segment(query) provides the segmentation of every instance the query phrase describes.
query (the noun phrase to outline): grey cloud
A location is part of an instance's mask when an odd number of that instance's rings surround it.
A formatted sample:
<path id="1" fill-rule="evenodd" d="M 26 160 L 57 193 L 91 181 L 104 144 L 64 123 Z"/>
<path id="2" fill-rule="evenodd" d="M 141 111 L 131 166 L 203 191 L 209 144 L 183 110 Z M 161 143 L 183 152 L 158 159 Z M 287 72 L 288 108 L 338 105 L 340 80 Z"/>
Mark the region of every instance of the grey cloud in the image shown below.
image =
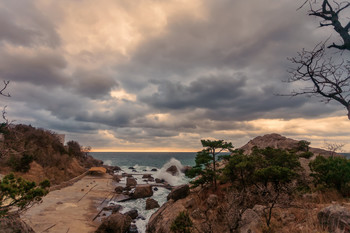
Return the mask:
<path id="1" fill-rule="evenodd" d="M 105 97 L 110 94 L 110 92 L 113 88 L 118 86 L 118 84 L 110 75 L 102 73 L 104 72 L 102 71 L 95 71 L 79 70 L 73 74 L 74 84 L 74 89 L 78 91 L 82 96 L 85 96 L 94 99 L 101 99 Z"/>
<path id="2" fill-rule="evenodd" d="M 6 80 L 10 80 L 14 82 L 22 82 L 33 83 L 33 84 L 46 86 L 61 85 L 68 81 L 68 78 L 64 75 L 63 70 L 66 68 L 67 64 L 65 60 L 61 55 L 56 53 L 52 51 L 36 51 L 33 53 L 30 52 L 26 53 L 14 53 L 8 52 L 3 50 L 0 59 L 0 77 Z"/>
<path id="3" fill-rule="evenodd" d="M 233 78 L 231 77 L 216 77 L 208 77 L 200 78 L 192 82 L 187 86 L 186 86 L 179 82 L 175 83 L 168 81 L 163 81 L 159 82 L 158 91 L 151 96 L 140 97 L 141 101 L 142 101 L 158 108 L 173 109 L 198 108 L 219 108 L 225 106 L 233 101 L 243 94 L 241 88 L 245 86 L 245 82 L 244 77 Z"/>
<path id="4" fill-rule="evenodd" d="M 47 16 L 45 16 L 38 10 L 33 2 L 25 0 L 11 1 L 13 0 L 3 0 L 0 4 L 0 40 L 17 45 L 31 46 L 38 45 L 45 45 L 51 47 L 56 47 L 61 43 L 60 38 L 55 29 L 55 26 L 50 20 Z"/>

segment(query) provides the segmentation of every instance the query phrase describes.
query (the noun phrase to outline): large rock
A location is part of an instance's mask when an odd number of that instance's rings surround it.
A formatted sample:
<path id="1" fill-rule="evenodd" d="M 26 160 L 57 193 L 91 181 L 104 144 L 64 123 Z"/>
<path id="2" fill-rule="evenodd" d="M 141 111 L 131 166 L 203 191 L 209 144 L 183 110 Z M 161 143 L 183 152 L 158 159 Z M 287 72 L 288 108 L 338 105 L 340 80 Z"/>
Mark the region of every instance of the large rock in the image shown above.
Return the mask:
<path id="1" fill-rule="evenodd" d="M 13 217 L 6 218 L 8 217 L 0 218 L 0 232 L 3 233 L 12 233 L 16 232 L 23 233 L 35 233 L 35 231 L 17 216 L 13 216 Z"/>
<path id="2" fill-rule="evenodd" d="M 138 211 L 135 209 L 133 209 L 125 213 L 124 214 L 124 215 L 128 215 L 129 216 L 133 219 L 136 219 L 138 216 Z"/>
<path id="3" fill-rule="evenodd" d="M 170 166 L 169 168 L 167 168 L 166 172 L 170 173 L 171 175 L 175 176 L 179 174 L 179 172 L 176 166 L 174 165 Z"/>
<path id="4" fill-rule="evenodd" d="M 183 184 L 185 185 L 176 186 L 172 188 L 172 190 L 167 197 L 167 200 L 174 199 L 172 200 L 176 201 L 180 199 L 184 198 L 188 196 L 190 192 L 189 185 L 187 184 Z"/>
<path id="5" fill-rule="evenodd" d="M 155 200 L 151 198 L 148 198 L 146 201 L 146 208 L 144 209 L 148 210 L 156 208 L 159 208 L 160 207 L 158 202 Z"/>
<path id="6" fill-rule="evenodd" d="M 116 213 L 123 208 L 122 206 L 117 204 L 118 205 L 113 205 L 104 207 L 103 210 L 108 211 L 112 211 L 112 213 Z"/>
<path id="7" fill-rule="evenodd" d="M 209 208 L 213 208 L 217 206 L 218 204 L 218 196 L 214 194 L 210 194 L 206 201 Z"/>
<path id="8" fill-rule="evenodd" d="M 126 186 L 130 187 L 131 186 L 136 186 L 137 184 L 137 183 L 134 177 L 127 177 L 127 179 Z"/>
<path id="9" fill-rule="evenodd" d="M 257 212 L 252 209 L 248 209 L 242 214 L 242 218 L 240 224 L 240 231 L 238 232 L 245 233 L 256 233 L 261 231 L 258 231 L 259 227 L 261 224 L 261 217 Z"/>
<path id="10" fill-rule="evenodd" d="M 131 224 L 132 220 L 130 216 L 128 216 L 118 213 L 116 213 L 111 215 L 105 219 L 103 221 L 96 231 L 96 233 L 123 233 L 127 232 Z"/>
<path id="11" fill-rule="evenodd" d="M 149 197 L 153 195 L 153 193 L 152 186 L 147 184 L 145 185 L 137 185 L 134 192 L 132 196 L 133 199 Z"/>
<path id="12" fill-rule="evenodd" d="M 330 232 L 337 232 L 341 233 L 346 232 L 350 232 L 350 210 L 346 208 L 339 205 L 332 205 L 323 209 L 319 212 L 317 216 L 320 224 Z"/>

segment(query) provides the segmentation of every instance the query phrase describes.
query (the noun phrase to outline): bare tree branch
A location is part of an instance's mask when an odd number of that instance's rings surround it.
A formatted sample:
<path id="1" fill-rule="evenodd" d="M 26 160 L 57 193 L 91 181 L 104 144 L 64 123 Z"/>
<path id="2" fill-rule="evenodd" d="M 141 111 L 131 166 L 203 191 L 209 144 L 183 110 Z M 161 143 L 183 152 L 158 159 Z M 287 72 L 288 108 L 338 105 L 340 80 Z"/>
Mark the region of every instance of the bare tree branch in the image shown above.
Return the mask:
<path id="1" fill-rule="evenodd" d="M 10 97 L 10 94 L 9 93 L 5 94 L 4 93 L 5 89 L 6 89 L 10 82 L 11 81 L 3 81 L 4 85 L 2 88 L 1 90 L 0 88 L 0 95 L 7 97 Z"/>

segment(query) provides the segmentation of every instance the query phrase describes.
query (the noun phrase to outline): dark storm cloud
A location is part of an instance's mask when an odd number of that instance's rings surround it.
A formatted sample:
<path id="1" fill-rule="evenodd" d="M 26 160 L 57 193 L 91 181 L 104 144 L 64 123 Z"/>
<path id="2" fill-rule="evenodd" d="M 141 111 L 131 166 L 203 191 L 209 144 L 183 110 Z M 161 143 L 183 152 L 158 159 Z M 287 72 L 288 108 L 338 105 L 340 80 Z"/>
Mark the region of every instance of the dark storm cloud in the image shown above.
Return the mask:
<path id="1" fill-rule="evenodd" d="M 46 45 L 52 47 L 57 47 L 60 43 L 60 39 L 58 35 L 55 30 L 55 25 L 37 9 L 34 3 L 30 1 L 24 0 L 18 0 L 14 1 L 10 0 L 3 0 L 0 4 L 0 41 L 5 41 L 12 44 L 25 46 Z"/>
<path id="2" fill-rule="evenodd" d="M 94 99 L 99 99 L 104 97 L 109 94 L 112 89 L 118 86 L 118 84 L 110 75 L 106 74 L 105 74 L 101 71 L 95 71 L 79 70 L 73 74 L 73 80 L 75 80 L 74 87 L 74 88 L 77 92 L 83 96 L 85 96 Z"/>
<path id="3" fill-rule="evenodd" d="M 0 58 L 0 77 L 6 80 L 10 80 L 13 82 L 24 82 L 36 84 L 36 85 L 51 86 L 59 84 L 63 84 L 68 81 L 68 77 L 64 76 L 63 70 L 66 68 L 67 64 L 65 60 L 61 55 L 51 51 L 47 51 L 45 50 L 32 52 L 34 51 L 11 52 L 4 50 L 0 50 L 2 54 Z"/>
<path id="4" fill-rule="evenodd" d="M 175 83 L 170 81 L 160 81 L 154 83 L 159 85 L 157 92 L 150 96 L 141 98 L 141 100 L 157 108 L 175 109 L 196 108 L 214 108 L 214 109 L 226 106 L 244 93 L 241 88 L 245 86 L 245 82 L 244 77 L 233 78 L 231 77 L 211 77 L 200 78 L 192 82 L 187 86 L 179 82 Z"/>

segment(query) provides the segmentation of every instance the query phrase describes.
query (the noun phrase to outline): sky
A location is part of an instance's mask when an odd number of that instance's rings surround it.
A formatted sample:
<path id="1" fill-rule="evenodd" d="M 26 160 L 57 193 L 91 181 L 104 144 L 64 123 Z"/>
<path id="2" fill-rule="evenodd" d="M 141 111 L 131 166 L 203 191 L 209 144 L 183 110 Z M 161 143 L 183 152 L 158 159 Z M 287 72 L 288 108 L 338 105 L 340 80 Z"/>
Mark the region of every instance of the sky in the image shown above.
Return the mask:
<path id="1" fill-rule="evenodd" d="M 311 49 L 322 40 L 340 41 L 331 29 L 318 28 L 319 20 L 307 15 L 308 6 L 297 10 L 304 1 L 276 0 L 165 0 L 99 0 L 0 0 L 0 80 L 10 80 L 7 90 L 11 94 L 10 98 L 0 97 L 0 106 L 6 106 L 7 118 L 17 124 L 28 124 L 66 135 L 66 141 L 74 140 L 85 146 L 91 146 L 94 151 L 197 151 L 201 149 L 200 139 L 222 139 L 233 143 L 237 148 L 257 136 L 272 133 L 278 133 L 294 139 L 311 141 L 311 146 L 322 147 L 325 141 L 332 143 L 345 143 L 344 150 L 349 151 L 350 122 L 347 118 L 345 109 L 337 103 L 323 104 L 316 98 L 279 96 L 290 93 L 297 86 L 284 82 L 291 76 L 288 72 L 294 65 L 286 58 L 295 56 L 304 48 Z"/>

